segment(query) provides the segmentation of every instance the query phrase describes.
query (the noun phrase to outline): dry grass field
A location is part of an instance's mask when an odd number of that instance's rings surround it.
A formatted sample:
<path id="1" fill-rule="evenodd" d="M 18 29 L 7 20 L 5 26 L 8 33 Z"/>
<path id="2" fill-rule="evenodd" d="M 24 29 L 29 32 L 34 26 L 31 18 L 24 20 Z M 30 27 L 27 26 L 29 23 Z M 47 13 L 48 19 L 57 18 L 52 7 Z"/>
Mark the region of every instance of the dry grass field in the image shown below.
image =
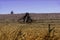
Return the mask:
<path id="1" fill-rule="evenodd" d="M 33 23 L 29 24 L 19 23 L 0 23 L 0 40 L 48 40 L 45 38 L 49 38 L 47 37 L 48 29 L 48 23 Z M 50 23 L 50 26 L 51 28 L 56 27 L 54 29 L 54 35 L 53 32 L 51 32 L 51 40 L 60 40 L 60 23 Z M 53 35 L 55 36 L 53 37 L 52 38 Z"/>
<path id="2" fill-rule="evenodd" d="M 31 18 L 35 21 L 32 23 L 27 24 L 29 23 L 18 23 L 17 20 L 21 18 L 21 17 L 25 15 L 23 14 L 16 14 L 10 15 L 12 14 L 5 14 L 7 15 L 3 14 L 5 15 L 0 15 L 0 40 L 60 40 L 60 14 L 58 13 L 59 14 L 55 13 L 57 14 L 52 13 L 54 14 L 50 13 L 52 14 L 30 14 Z M 49 23 L 50 25 L 50 30 L 49 27 Z M 37 21 L 36 22 L 36 20 L 37 20 Z"/>

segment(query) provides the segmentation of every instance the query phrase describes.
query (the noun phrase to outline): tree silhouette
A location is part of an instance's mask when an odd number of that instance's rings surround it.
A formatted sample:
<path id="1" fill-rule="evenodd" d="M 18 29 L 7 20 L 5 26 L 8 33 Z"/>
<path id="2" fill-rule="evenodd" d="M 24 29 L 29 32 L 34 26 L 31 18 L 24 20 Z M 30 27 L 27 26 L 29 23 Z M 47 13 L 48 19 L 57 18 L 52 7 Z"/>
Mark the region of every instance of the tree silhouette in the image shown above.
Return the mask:
<path id="1" fill-rule="evenodd" d="M 22 19 L 24 23 L 31 23 L 32 21 L 32 20 L 29 13 L 27 13 L 20 19 L 18 20 L 21 20 Z"/>
<path id="2" fill-rule="evenodd" d="M 15 12 L 11 11 L 11 15 L 12 14 Z"/>

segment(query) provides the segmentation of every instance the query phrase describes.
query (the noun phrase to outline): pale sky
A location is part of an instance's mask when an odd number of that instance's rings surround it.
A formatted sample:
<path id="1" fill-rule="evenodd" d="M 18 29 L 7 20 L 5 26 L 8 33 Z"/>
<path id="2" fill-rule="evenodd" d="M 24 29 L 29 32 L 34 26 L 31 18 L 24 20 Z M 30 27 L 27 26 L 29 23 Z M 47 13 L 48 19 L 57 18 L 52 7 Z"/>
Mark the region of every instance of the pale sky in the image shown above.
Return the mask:
<path id="1" fill-rule="evenodd" d="M 32 13 L 60 13 L 60 0 L 0 0 L 0 14 L 6 14 L 4 13 L 8 14 L 11 13 L 9 12 L 13 10 L 15 14 L 16 13 L 23 13 L 27 12 Z"/>

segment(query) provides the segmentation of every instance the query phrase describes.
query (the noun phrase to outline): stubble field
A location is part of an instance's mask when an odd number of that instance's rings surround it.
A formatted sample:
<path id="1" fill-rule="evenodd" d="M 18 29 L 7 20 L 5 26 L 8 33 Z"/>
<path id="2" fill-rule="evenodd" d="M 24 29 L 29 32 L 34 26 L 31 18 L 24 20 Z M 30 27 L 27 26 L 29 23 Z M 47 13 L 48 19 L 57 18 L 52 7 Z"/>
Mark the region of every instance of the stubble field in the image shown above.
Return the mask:
<path id="1" fill-rule="evenodd" d="M 49 37 L 47 37 L 48 29 L 48 23 L 34 23 L 28 24 L 24 23 L 20 24 L 22 23 L 0 23 L 0 40 L 47 40 L 45 39 Z M 60 40 L 60 23 L 49 23 L 51 28 L 55 27 L 54 30 L 54 35 L 52 31 L 51 33 L 51 36 L 55 36 L 51 38 L 53 39 L 50 40 Z"/>

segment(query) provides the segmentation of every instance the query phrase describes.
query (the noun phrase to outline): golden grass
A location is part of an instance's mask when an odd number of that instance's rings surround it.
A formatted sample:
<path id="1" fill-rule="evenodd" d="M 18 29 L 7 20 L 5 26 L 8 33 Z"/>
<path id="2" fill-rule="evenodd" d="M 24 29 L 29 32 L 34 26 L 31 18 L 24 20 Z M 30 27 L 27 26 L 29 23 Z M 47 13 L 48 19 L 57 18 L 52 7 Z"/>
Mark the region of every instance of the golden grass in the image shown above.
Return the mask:
<path id="1" fill-rule="evenodd" d="M 43 38 L 47 35 L 48 31 L 48 24 L 46 23 L 37 23 L 27 24 L 15 23 L 0 23 L 0 40 L 46 40 Z M 55 29 L 54 35 L 55 35 L 53 39 L 54 40 L 60 40 L 60 24 L 58 24 L 54 23 L 56 24 L 51 24 L 51 28 L 54 27 L 55 27 L 54 31 Z M 51 32 L 51 34 L 52 34 L 52 33 Z"/>

